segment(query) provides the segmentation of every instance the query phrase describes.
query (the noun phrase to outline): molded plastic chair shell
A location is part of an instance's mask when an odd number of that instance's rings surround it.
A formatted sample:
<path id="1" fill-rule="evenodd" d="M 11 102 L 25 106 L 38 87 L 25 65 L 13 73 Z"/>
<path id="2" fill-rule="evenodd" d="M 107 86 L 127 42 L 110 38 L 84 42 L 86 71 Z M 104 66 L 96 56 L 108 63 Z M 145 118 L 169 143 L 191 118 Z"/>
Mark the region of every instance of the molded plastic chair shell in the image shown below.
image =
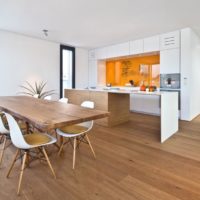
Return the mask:
<path id="1" fill-rule="evenodd" d="M 2 118 L 0 116 L 0 134 L 8 134 L 9 132 L 10 131 L 6 129 L 3 122 Z"/>
<path id="2" fill-rule="evenodd" d="M 46 100 L 50 100 L 48 101 L 52 100 L 52 96 L 47 96 L 43 98 Z"/>
<path id="3" fill-rule="evenodd" d="M 60 101 L 58 102 L 67 103 L 68 103 L 68 98 L 62 98 L 58 100 Z"/>
<path id="4" fill-rule="evenodd" d="M 94 102 L 90 101 L 86 101 L 82 102 L 81 106 L 87 108 L 95 109 L 94 108 Z M 78 124 L 88 128 L 88 132 L 92 127 L 93 125 L 93 121 L 88 121 L 86 122 L 85 122 Z"/>
<path id="5" fill-rule="evenodd" d="M 50 138 L 50 141 L 48 143 L 36 145 L 31 145 L 26 142 L 21 131 L 17 122 L 16 121 L 10 114 L 6 113 L 5 114 L 7 118 L 8 123 L 10 131 L 10 135 L 12 143 L 18 148 L 21 149 L 28 149 L 36 147 L 48 145 L 56 142 L 56 139 L 51 136 L 47 134 L 44 134 Z"/>
<path id="6" fill-rule="evenodd" d="M 85 131 L 81 132 L 77 134 L 66 133 L 60 130 L 61 129 L 56 129 L 56 132 L 60 135 L 66 137 L 75 137 L 83 134 L 91 130 L 93 126 L 93 121 L 89 121 L 81 123 L 80 123 L 77 125 L 85 127 L 88 129 Z M 83 102 L 82 102 L 81 106 L 86 108 L 90 108 L 93 109 L 94 107 L 94 102 L 90 101 L 85 101 Z"/>

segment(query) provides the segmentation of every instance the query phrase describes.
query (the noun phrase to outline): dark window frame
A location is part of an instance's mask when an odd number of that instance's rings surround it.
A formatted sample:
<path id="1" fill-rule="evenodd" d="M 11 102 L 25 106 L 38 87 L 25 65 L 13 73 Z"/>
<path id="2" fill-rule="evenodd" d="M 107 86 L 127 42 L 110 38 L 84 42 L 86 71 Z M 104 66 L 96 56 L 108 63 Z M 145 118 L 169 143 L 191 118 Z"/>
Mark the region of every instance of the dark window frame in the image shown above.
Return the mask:
<path id="1" fill-rule="evenodd" d="M 63 95 L 63 79 L 62 81 L 63 73 L 63 50 L 67 50 L 72 51 L 72 88 L 75 88 L 75 48 L 70 46 L 62 45 L 60 45 L 60 97 L 61 99 L 63 97 L 62 93 Z"/>

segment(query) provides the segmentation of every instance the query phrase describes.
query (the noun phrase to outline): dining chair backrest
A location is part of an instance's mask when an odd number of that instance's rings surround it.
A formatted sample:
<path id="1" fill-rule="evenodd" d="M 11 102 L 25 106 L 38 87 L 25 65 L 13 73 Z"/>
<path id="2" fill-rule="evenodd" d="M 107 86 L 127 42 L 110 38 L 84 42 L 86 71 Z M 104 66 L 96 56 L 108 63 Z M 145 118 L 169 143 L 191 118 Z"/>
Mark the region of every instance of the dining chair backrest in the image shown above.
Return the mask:
<path id="1" fill-rule="evenodd" d="M 33 97 L 35 98 L 39 98 L 39 94 L 34 94 Z"/>
<path id="2" fill-rule="evenodd" d="M 29 149 L 30 147 L 30 145 L 26 143 L 26 142 L 21 131 L 17 122 L 16 121 L 10 114 L 6 113 L 5 114 L 7 119 L 10 132 L 10 135 L 12 143 L 18 148 L 23 149 Z"/>
<path id="3" fill-rule="evenodd" d="M 94 102 L 90 101 L 83 101 L 81 104 L 82 107 L 94 109 Z M 79 125 L 81 125 L 88 128 L 89 129 L 91 129 L 93 125 L 93 120 L 91 121 L 84 122 Z"/>
<path id="4" fill-rule="evenodd" d="M 94 102 L 90 101 L 83 101 L 81 104 L 82 107 L 91 108 L 93 109 L 94 107 Z"/>
<path id="5" fill-rule="evenodd" d="M 68 103 L 68 98 L 61 98 L 60 100 L 59 98 L 59 102 Z"/>
<path id="6" fill-rule="evenodd" d="M 8 131 L 5 127 L 1 116 L 0 117 L 0 134 L 3 133 L 7 132 Z"/>
<path id="7" fill-rule="evenodd" d="M 52 96 L 47 96 L 43 98 L 46 100 L 52 100 Z"/>

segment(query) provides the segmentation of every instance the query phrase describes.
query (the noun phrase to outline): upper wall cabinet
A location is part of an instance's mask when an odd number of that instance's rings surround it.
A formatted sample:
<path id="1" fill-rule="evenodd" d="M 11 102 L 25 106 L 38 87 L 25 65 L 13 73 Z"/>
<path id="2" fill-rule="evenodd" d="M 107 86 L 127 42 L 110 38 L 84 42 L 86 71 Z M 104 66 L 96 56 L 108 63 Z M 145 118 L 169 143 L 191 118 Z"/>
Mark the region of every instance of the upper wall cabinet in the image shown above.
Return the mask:
<path id="1" fill-rule="evenodd" d="M 116 57 L 117 53 L 117 49 L 116 46 L 118 45 L 110 45 L 112 46 L 108 46 L 107 49 L 107 58 L 111 58 Z"/>
<path id="2" fill-rule="evenodd" d="M 179 48 L 180 44 L 180 35 L 179 31 L 173 31 L 175 32 L 165 33 L 167 34 L 162 34 L 160 37 L 160 49 L 163 50 L 175 48 Z"/>
<path id="3" fill-rule="evenodd" d="M 100 48 L 90 50 L 89 53 L 89 60 L 103 60 L 105 59 L 118 57 L 146 53 L 154 52 L 156 51 L 172 49 L 179 48 L 180 42 L 180 33 L 179 31 L 175 31 L 169 33 L 163 34 L 159 36 L 158 35 L 151 37 L 146 38 L 128 42 L 112 45 Z"/>
<path id="4" fill-rule="evenodd" d="M 159 36 L 152 36 L 154 37 L 145 38 L 144 41 L 144 53 L 156 51 L 159 51 L 160 50 L 160 46 L 159 41 L 160 43 L 159 38 Z"/>
<path id="5" fill-rule="evenodd" d="M 116 45 L 117 53 L 116 51 L 117 55 L 115 56 L 125 56 L 129 55 L 130 45 L 129 47 L 129 42 L 125 42 L 125 43 L 118 44 Z"/>
<path id="6" fill-rule="evenodd" d="M 96 59 L 106 59 L 107 57 L 107 47 L 104 47 L 96 49 Z"/>
<path id="7" fill-rule="evenodd" d="M 142 39 L 140 40 L 131 41 L 130 44 L 130 55 L 139 54 L 143 53 L 144 52 L 143 45 L 143 40 Z"/>
<path id="8" fill-rule="evenodd" d="M 116 57 L 125 56 L 129 55 L 129 42 L 124 42 L 126 43 L 122 43 L 106 47 L 107 49 L 107 58 L 111 58 Z"/>
<path id="9" fill-rule="evenodd" d="M 99 59 L 113 58 L 116 57 L 125 56 L 129 55 L 129 42 L 124 42 L 126 43 L 122 43 L 118 44 L 105 47 L 97 49 L 97 53 L 96 58 Z"/>
<path id="10" fill-rule="evenodd" d="M 179 48 L 175 48 L 177 49 L 172 49 L 164 50 L 160 51 L 160 74 L 167 74 L 180 73 L 180 52 Z"/>
<path id="11" fill-rule="evenodd" d="M 93 60 L 96 59 L 96 54 L 95 49 L 90 50 L 88 52 L 89 60 Z"/>

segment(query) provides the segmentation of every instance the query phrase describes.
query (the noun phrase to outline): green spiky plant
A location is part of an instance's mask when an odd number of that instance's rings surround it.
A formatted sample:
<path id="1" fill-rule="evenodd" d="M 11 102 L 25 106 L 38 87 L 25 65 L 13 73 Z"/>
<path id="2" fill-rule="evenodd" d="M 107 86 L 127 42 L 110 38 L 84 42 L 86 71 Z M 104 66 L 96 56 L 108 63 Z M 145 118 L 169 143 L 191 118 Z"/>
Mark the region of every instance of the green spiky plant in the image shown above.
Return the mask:
<path id="1" fill-rule="evenodd" d="M 22 94 L 28 95 L 31 96 L 36 96 L 36 94 L 38 98 L 42 98 L 42 99 L 46 97 L 47 96 L 49 96 L 55 94 L 55 90 L 44 91 L 45 85 L 46 87 L 47 82 L 35 82 L 33 87 L 28 81 L 26 81 L 26 85 L 24 86 L 25 85 L 21 85 L 19 86 L 25 90 L 25 91 L 19 93 Z"/>

